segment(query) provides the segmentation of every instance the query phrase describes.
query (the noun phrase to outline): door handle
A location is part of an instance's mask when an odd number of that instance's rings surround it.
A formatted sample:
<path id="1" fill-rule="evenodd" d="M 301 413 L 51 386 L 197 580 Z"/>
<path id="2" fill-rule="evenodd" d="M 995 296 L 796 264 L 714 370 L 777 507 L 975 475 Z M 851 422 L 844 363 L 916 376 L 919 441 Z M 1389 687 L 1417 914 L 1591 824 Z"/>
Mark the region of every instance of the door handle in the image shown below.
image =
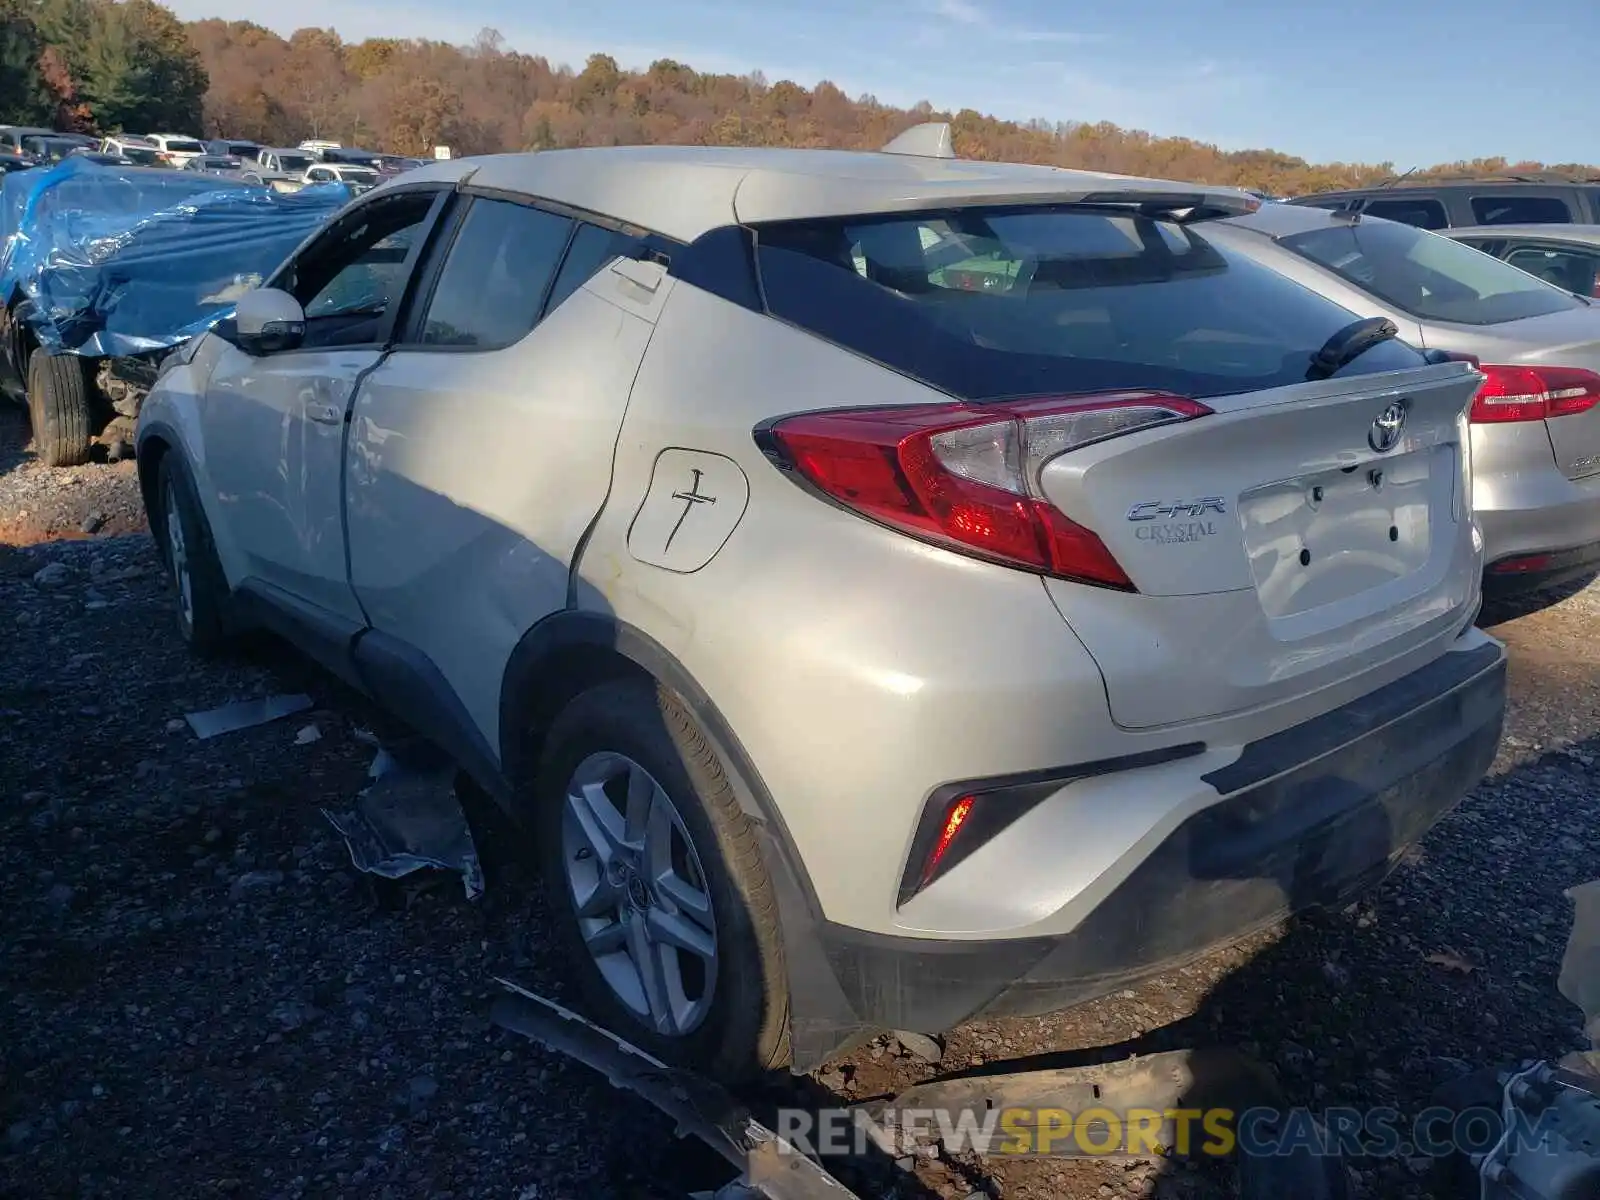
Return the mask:
<path id="1" fill-rule="evenodd" d="M 342 420 L 342 412 L 333 406 L 327 404 L 314 403 L 306 405 L 306 413 L 309 419 L 316 422 L 326 424 L 339 424 Z"/>

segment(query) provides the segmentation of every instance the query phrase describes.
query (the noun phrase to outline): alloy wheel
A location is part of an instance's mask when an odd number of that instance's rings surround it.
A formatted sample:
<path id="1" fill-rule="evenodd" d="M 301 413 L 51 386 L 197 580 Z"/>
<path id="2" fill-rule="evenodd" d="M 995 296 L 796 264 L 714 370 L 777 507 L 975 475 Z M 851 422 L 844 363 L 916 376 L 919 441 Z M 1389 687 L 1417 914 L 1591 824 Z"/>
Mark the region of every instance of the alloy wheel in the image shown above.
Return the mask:
<path id="1" fill-rule="evenodd" d="M 178 503 L 176 489 L 168 485 L 164 520 L 170 568 L 185 629 L 192 628 L 194 615 L 192 578 Z"/>
<path id="2" fill-rule="evenodd" d="M 566 787 L 562 817 L 562 845 L 568 890 L 583 941 L 600 974 L 620 1002 L 642 1022 L 660 1034 L 683 1037 L 702 1025 L 712 1006 L 719 958 L 715 917 L 706 875 L 681 815 L 661 784 L 641 765 L 619 752 L 600 752 L 581 761 Z"/>

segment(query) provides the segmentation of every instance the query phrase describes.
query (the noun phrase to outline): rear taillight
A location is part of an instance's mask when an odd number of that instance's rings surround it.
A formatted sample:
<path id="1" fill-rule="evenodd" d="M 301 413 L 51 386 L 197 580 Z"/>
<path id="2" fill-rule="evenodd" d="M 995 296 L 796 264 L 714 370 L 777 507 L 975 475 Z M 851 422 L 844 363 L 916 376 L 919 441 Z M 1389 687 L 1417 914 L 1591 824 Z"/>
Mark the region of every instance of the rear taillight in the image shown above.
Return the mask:
<path id="1" fill-rule="evenodd" d="M 1471 422 L 1478 424 L 1537 421 L 1586 411 L 1600 402 L 1600 375 L 1581 368 L 1546 366 L 1479 365 L 1485 379 L 1471 406 Z"/>
<path id="2" fill-rule="evenodd" d="M 1071 521 L 1044 498 L 1039 481 L 1043 467 L 1060 454 L 1125 434 L 1206 415 L 1213 411 L 1200 402 L 1159 393 L 1121 393 L 1112 395 L 1052 397 L 973 404 L 960 403 L 816 412 L 782 419 L 757 432 L 764 449 L 782 467 L 796 472 L 828 497 L 865 516 L 929 542 L 1002 563 L 1061 578 L 1132 591 L 1134 585 L 1095 532 Z"/>

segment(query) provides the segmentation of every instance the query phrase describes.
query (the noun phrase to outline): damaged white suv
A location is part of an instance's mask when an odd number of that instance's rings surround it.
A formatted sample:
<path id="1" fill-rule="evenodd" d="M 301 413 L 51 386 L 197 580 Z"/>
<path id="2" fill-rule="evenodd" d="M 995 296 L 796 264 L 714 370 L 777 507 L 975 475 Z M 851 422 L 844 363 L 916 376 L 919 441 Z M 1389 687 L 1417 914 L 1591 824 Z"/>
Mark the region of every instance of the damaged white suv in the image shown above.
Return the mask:
<path id="1" fill-rule="evenodd" d="M 171 359 L 140 415 L 137 453 L 151 522 L 174 578 L 184 636 L 202 652 L 245 625 L 269 626 L 410 721 L 537 831 L 555 924 L 592 1013 L 658 1055 L 730 1075 L 817 1061 L 867 1029 L 943 1030 L 974 1015 L 1042 1012 L 1096 997 L 1305 906 L 1336 901 L 1376 879 L 1478 780 L 1494 756 L 1504 709 L 1504 651 L 1474 626 L 1483 556 L 1472 516 L 1464 412 L 1481 378 L 1466 363 L 1432 363 L 1376 326 L 1206 239 L 1207 220 L 1257 203 L 1242 194 L 1148 180 L 902 154 L 660 147 L 575 150 L 433 163 L 359 199 L 216 329 Z"/>

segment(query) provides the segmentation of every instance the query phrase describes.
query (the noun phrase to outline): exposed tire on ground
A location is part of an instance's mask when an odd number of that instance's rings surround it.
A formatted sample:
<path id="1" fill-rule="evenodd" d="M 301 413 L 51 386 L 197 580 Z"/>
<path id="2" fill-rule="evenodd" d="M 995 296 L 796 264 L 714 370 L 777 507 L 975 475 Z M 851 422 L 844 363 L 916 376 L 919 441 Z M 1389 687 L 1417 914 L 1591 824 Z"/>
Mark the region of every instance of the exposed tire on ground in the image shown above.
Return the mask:
<path id="1" fill-rule="evenodd" d="M 162 456 L 157 471 L 157 504 L 150 514 L 152 534 L 156 539 L 176 605 L 180 636 L 197 655 L 211 658 L 231 641 L 231 597 L 192 478 L 182 458 L 170 450 Z"/>
<path id="2" fill-rule="evenodd" d="M 5 364 L 0 362 L 0 394 L 26 404 L 26 385 L 30 340 L 22 320 L 24 306 L 19 303 L 7 309 L 0 309 L 0 354 L 10 363 L 10 371 L 4 370 Z"/>
<path id="3" fill-rule="evenodd" d="M 55 467 L 79 465 L 88 461 L 92 443 L 92 395 L 83 361 L 78 356 L 49 354 L 36 349 L 29 357 L 27 395 L 36 454 L 45 465 Z"/>
<path id="4" fill-rule="evenodd" d="M 608 682 L 579 695 L 557 716 L 548 733 L 533 796 L 538 853 L 556 936 L 572 958 L 591 1014 L 616 1033 L 665 1061 L 735 1083 L 788 1065 L 788 993 L 776 899 L 750 818 L 741 809 L 721 763 L 675 694 L 644 679 Z M 636 963 L 666 961 L 653 990 Z M 595 853 L 608 834 L 595 835 L 595 817 L 609 822 L 610 851 Z M 711 959 L 683 943 L 702 947 L 709 926 Z M 630 964 L 639 980 L 637 991 L 627 984 Z M 656 795 L 657 803 L 628 803 Z M 601 861 L 609 852 L 621 866 Z M 709 916 L 697 907 L 708 897 Z"/>

